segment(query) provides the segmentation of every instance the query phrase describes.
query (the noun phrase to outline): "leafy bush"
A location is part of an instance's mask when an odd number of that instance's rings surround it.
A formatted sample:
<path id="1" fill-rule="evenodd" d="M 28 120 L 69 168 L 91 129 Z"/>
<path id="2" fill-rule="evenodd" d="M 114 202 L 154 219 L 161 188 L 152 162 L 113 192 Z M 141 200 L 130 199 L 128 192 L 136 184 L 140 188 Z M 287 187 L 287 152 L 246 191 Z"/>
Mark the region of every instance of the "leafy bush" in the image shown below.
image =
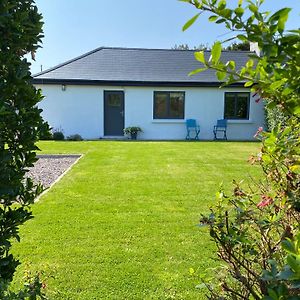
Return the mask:
<path id="1" fill-rule="evenodd" d="M 64 135 L 62 131 L 54 131 L 53 134 L 53 140 L 55 140 L 60 141 L 65 139 Z"/>
<path id="2" fill-rule="evenodd" d="M 40 273 L 32 274 L 31 273 L 27 271 L 25 275 L 24 281 L 25 281 L 22 289 L 16 292 L 11 291 L 5 286 L 0 284 L 0 299 L 5 300 L 38 300 L 36 299 L 47 300 L 48 298 L 45 292 L 46 288 L 46 284 L 41 280 L 41 275 Z"/>
<path id="3" fill-rule="evenodd" d="M 80 134 L 73 134 L 75 135 L 71 135 L 67 137 L 67 140 L 72 141 L 82 141 L 83 139 Z"/>
<path id="4" fill-rule="evenodd" d="M 285 126 L 287 122 L 287 116 L 285 116 L 283 112 L 278 108 L 277 107 L 271 108 L 266 107 L 266 121 L 267 129 L 268 131 L 272 131 L 274 129 L 279 125 L 277 124 L 282 124 L 282 126 Z"/>
<path id="5" fill-rule="evenodd" d="M 30 52 L 34 59 L 34 53 L 38 49 L 42 36 L 42 17 L 38 12 L 33 0 L 22 1 L 12 0 L 1 0 L 0 5 L 1 16 L 0 21 L 0 112 L 0 228 L 0 291 L 4 296 L 14 275 L 16 268 L 20 263 L 11 252 L 11 244 L 12 240 L 20 241 L 19 226 L 33 217 L 30 207 L 34 200 L 43 190 L 42 186 L 34 184 L 30 178 L 25 179 L 25 175 L 37 160 L 36 154 L 37 148 L 36 144 L 46 125 L 40 116 L 41 110 L 36 106 L 42 98 L 41 92 L 32 85 L 32 78 L 29 69 L 30 65 L 24 55 Z"/>
<path id="6" fill-rule="evenodd" d="M 217 247 L 217 254 L 222 263 L 221 270 L 215 272 L 216 276 L 210 281 L 204 280 L 209 299 L 236 299 L 293 300 L 300 299 L 300 233 L 299 229 L 300 213 L 300 98 L 299 80 L 300 33 L 298 29 L 285 32 L 285 26 L 290 9 L 284 8 L 272 14 L 260 12 L 263 1 L 247 1 L 245 7 L 240 0 L 236 8 L 228 8 L 226 0 L 182 0 L 195 6 L 200 12 L 183 26 L 184 30 L 191 26 L 204 11 L 210 14 L 209 20 L 218 24 L 222 24 L 234 33 L 233 39 L 238 39 L 243 42 L 257 42 L 262 55 L 252 54 L 243 68 L 237 70 L 234 61 L 221 62 L 221 42 L 217 42 L 212 46 L 211 56 L 208 61 L 202 51 L 196 52 L 195 57 L 201 64 L 200 68 L 190 73 L 195 74 L 209 68 L 215 70 L 218 79 L 226 85 L 242 80 L 246 82 L 245 87 L 249 87 L 256 97 L 256 103 L 264 99 L 268 110 L 276 112 L 270 132 L 264 132 L 260 127 L 256 135 L 262 140 L 261 152 L 249 159 L 252 163 L 260 165 L 264 176 L 259 180 L 248 186 L 235 182 L 233 192 L 229 195 L 221 189 L 218 194 L 218 204 L 211 208 L 210 216 L 202 216 L 201 224 L 209 226 L 210 234 Z M 283 116 L 279 120 L 278 115 Z"/>
<path id="7" fill-rule="evenodd" d="M 140 127 L 136 126 L 130 126 L 132 127 L 128 127 L 123 130 L 125 134 L 137 134 L 138 132 L 142 132 L 142 129 Z"/>

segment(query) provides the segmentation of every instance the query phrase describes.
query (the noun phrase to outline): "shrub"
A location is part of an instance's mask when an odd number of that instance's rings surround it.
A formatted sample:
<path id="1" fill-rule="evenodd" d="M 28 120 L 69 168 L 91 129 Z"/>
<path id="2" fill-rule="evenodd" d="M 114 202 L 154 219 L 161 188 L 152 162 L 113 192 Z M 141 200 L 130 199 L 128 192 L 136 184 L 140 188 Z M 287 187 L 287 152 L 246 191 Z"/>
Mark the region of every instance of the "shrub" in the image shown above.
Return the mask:
<path id="1" fill-rule="evenodd" d="M 80 134 L 73 134 L 75 135 L 71 135 L 67 137 L 67 140 L 72 141 L 82 141 L 83 139 Z"/>
<path id="2" fill-rule="evenodd" d="M 47 300 L 48 298 L 46 295 L 46 284 L 42 279 L 41 277 L 44 277 L 42 272 L 40 272 L 33 274 L 29 271 L 25 272 L 23 288 L 17 292 L 9 290 L 4 286 L 0 286 L 0 299 L 5 300 L 35 300 L 39 299 L 43 300 Z"/>
<path id="3" fill-rule="evenodd" d="M 228 8 L 226 0 L 185 0 L 201 11 L 184 25 L 184 31 L 204 12 L 208 12 L 210 21 L 221 24 L 233 32 L 232 40 L 237 38 L 241 41 L 257 42 L 261 55 L 251 54 L 244 67 L 237 69 L 234 61 L 223 62 L 221 54 L 222 42 L 217 42 L 212 46 L 211 56 L 208 60 L 202 51 L 195 53 L 195 57 L 201 64 L 200 68 L 191 73 L 195 74 L 209 68 L 215 70 L 218 80 L 223 81 L 223 85 L 232 84 L 239 81 L 245 81 L 245 87 L 250 87 L 258 102 L 264 99 L 268 110 L 276 112 L 271 132 L 263 132 L 262 128 L 258 129 L 256 136 L 260 137 L 262 142 L 260 154 L 250 157 L 251 162 L 260 165 L 264 176 L 248 186 L 235 182 L 232 193 L 227 193 L 221 189 L 218 194 L 218 203 L 212 208 L 210 216 L 202 216 L 201 223 L 208 226 L 210 234 L 216 245 L 218 255 L 222 264 L 219 271 L 215 271 L 216 276 L 210 281 L 204 281 L 209 293 L 207 298 L 214 299 L 296 300 L 300 297 L 300 229 L 299 225 L 300 215 L 300 94 L 299 84 L 300 72 L 298 65 L 300 53 L 300 33 L 299 29 L 284 31 L 290 8 L 283 8 L 273 14 L 260 11 L 263 0 L 257 1 L 239 1 L 237 8 Z"/>
<path id="4" fill-rule="evenodd" d="M 4 295 L 9 294 L 9 285 L 13 278 L 16 268 L 20 263 L 11 252 L 12 240 L 20 241 L 19 227 L 33 217 L 30 207 L 34 200 L 43 190 L 42 185 L 37 185 L 29 178 L 25 179 L 25 175 L 37 160 L 36 153 L 38 149 L 36 144 L 46 125 L 40 115 L 41 111 L 37 106 L 42 97 L 41 92 L 32 85 L 32 77 L 29 69 L 30 65 L 25 56 L 29 52 L 34 59 L 34 53 L 38 49 L 42 36 L 42 17 L 38 12 L 33 0 L 22 1 L 12 0 L 1 0 L 0 5 L 1 14 L 0 23 L 0 121 L 0 234 L 0 298 L 5 299 Z M 16 299 L 25 299 L 20 296 Z"/>
<path id="5" fill-rule="evenodd" d="M 53 134 L 53 140 L 55 140 L 60 141 L 65 139 L 64 135 L 62 131 L 54 131 Z"/>
<path id="6" fill-rule="evenodd" d="M 266 120 L 267 130 L 270 131 L 274 130 L 278 125 L 279 123 L 283 125 L 284 127 L 287 123 L 287 119 L 288 119 L 280 109 L 276 107 L 272 108 L 270 108 L 266 107 L 265 116 L 266 116 Z"/>

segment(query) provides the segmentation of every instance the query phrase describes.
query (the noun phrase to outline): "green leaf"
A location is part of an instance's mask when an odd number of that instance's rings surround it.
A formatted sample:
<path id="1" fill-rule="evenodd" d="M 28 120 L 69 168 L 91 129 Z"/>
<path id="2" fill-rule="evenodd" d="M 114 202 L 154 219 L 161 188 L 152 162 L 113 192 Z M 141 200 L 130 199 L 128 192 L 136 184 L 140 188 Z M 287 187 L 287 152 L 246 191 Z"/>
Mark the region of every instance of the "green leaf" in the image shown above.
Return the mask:
<path id="1" fill-rule="evenodd" d="M 269 288 L 268 291 L 268 293 L 271 298 L 271 299 L 276 300 L 278 300 L 279 299 L 276 292 L 272 289 Z"/>
<path id="2" fill-rule="evenodd" d="M 213 15 L 209 17 L 209 21 L 212 22 L 216 21 L 218 18 L 218 16 L 214 15 Z"/>
<path id="3" fill-rule="evenodd" d="M 194 53 L 195 59 L 204 64 L 206 64 L 205 56 L 204 55 L 204 51 L 199 51 Z"/>
<path id="4" fill-rule="evenodd" d="M 265 281 L 273 280 L 274 278 L 274 277 L 271 272 L 267 271 L 268 270 L 263 270 L 262 273 L 262 279 Z"/>
<path id="5" fill-rule="evenodd" d="M 211 59 L 213 63 L 218 63 L 219 60 L 221 56 L 222 46 L 220 42 L 218 41 L 217 43 L 216 41 L 212 47 L 211 54 Z"/>
<path id="6" fill-rule="evenodd" d="M 277 279 L 282 280 L 289 280 L 294 274 L 292 270 L 291 270 L 289 266 L 285 266 L 283 270 L 276 275 Z"/>
<path id="7" fill-rule="evenodd" d="M 225 18 L 227 18 L 227 19 L 231 17 L 233 11 L 230 9 L 225 9 L 219 14 Z"/>
<path id="8" fill-rule="evenodd" d="M 185 23 L 185 24 L 182 29 L 182 31 L 185 31 L 186 30 L 197 20 L 201 13 L 199 13 L 197 14 Z"/>
<path id="9" fill-rule="evenodd" d="M 270 88 L 275 90 L 279 88 L 284 84 L 285 84 L 287 80 L 288 79 L 284 78 L 278 81 L 273 82 L 270 86 Z"/>
<path id="10" fill-rule="evenodd" d="M 256 13 L 258 10 L 257 6 L 253 4 L 250 4 L 248 7 L 251 12 Z"/>
<path id="11" fill-rule="evenodd" d="M 235 29 L 242 29 L 243 28 L 243 24 L 239 23 L 238 23 L 236 24 L 235 25 Z"/>
<path id="12" fill-rule="evenodd" d="M 284 30 L 286 21 L 288 20 L 288 16 L 290 9 L 286 9 L 287 11 L 285 15 L 284 13 L 281 17 L 280 15 L 280 18 L 278 22 L 278 31 L 282 33 Z"/>
<path id="13" fill-rule="evenodd" d="M 218 9 L 221 10 L 223 10 L 226 6 L 226 0 L 221 0 L 218 5 Z"/>
<path id="14" fill-rule="evenodd" d="M 208 69 L 206 68 L 200 68 L 196 69 L 190 72 L 188 75 L 191 76 L 204 71 Z"/>
<path id="15" fill-rule="evenodd" d="M 300 30 L 288 30 L 288 32 L 293 33 L 300 34 Z"/>
<path id="16" fill-rule="evenodd" d="M 244 85 L 244 87 L 250 87 L 255 83 L 252 81 L 247 81 Z"/>
<path id="17" fill-rule="evenodd" d="M 300 261 L 295 258 L 294 256 L 290 255 L 288 255 L 287 258 L 287 262 L 291 269 L 296 273 L 300 273 Z"/>
<path id="18" fill-rule="evenodd" d="M 254 66 L 254 61 L 251 59 L 249 59 L 246 64 L 246 66 L 249 70 L 250 69 Z"/>
<path id="19" fill-rule="evenodd" d="M 226 66 L 230 68 L 231 70 L 235 70 L 236 65 L 235 62 L 236 61 L 228 61 L 226 64 Z"/>
<path id="20" fill-rule="evenodd" d="M 239 7 L 235 9 L 235 12 L 237 16 L 241 17 L 244 13 L 244 9 L 241 7 Z"/>
<path id="21" fill-rule="evenodd" d="M 219 81 L 221 81 L 225 79 L 226 77 L 227 72 L 226 74 L 226 72 L 218 71 L 217 70 L 216 74 Z"/>
<path id="22" fill-rule="evenodd" d="M 272 24 L 274 24 L 277 20 L 278 32 L 282 33 L 284 30 L 286 21 L 287 21 L 289 13 L 291 10 L 291 8 L 285 8 L 281 9 L 276 12 L 271 16 L 270 15 L 269 22 Z"/>
<path id="23" fill-rule="evenodd" d="M 226 19 L 222 18 L 216 21 L 217 25 L 218 24 L 226 22 Z"/>
<path id="24" fill-rule="evenodd" d="M 291 8 L 283 8 L 277 11 L 272 15 L 270 16 L 269 21 L 272 22 L 280 19 L 280 18 L 288 16 L 288 15 L 291 10 Z"/>
<path id="25" fill-rule="evenodd" d="M 240 35 L 240 34 L 236 36 L 238 39 L 244 42 L 248 41 L 247 37 L 243 35 Z"/>
<path id="26" fill-rule="evenodd" d="M 207 6 L 207 4 L 206 0 L 202 0 L 200 3 L 198 0 L 194 0 L 194 5 L 195 5 L 197 9 L 201 9 L 203 6 L 204 5 L 206 4 Z"/>
<path id="27" fill-rule="evenodd" d="M 282 95 L 286 96 L 292 93 L 293 91 L 293 90 L 287 87 L 287 88 L 284 89 L 282 93 Z"/>
<path id="28" fill-rule="evenodd" d="M 289 253 L 294 253 L 292 254 L 296 253 L 296 250 L 295 250 L 293 242 L 289 241 L 291 240 L 286 239 L 282 241 L 282 245 L 283 249 Z"/>

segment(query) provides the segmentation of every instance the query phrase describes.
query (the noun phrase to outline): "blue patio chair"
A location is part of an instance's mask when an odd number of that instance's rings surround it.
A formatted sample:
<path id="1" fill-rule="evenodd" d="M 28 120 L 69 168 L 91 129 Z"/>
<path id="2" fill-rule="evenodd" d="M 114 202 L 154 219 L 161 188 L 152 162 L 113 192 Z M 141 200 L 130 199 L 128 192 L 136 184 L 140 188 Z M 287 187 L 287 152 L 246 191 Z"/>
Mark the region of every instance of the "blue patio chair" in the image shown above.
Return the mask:
<path id="1" fill-rule="evenodd" d="M 186 127 L 187 131 L 186 140 L 192 140 L 190 139 L 199 140 L 200 127 L 197 123 L 195 119 L 187 119 L 186 122 Z"/>
<path id="2" fill-rule="evenodd" d="M 214 125 L 213 134 L 214 132 L 214 140 L 227 140 L 227 120 L 225 119 L 219 119 L 218 121 L 217 119 L 217 123 L 218 124 Z M 218 136 L 218 133 L 224 134 L 223 135 L 220 139 Z"/>

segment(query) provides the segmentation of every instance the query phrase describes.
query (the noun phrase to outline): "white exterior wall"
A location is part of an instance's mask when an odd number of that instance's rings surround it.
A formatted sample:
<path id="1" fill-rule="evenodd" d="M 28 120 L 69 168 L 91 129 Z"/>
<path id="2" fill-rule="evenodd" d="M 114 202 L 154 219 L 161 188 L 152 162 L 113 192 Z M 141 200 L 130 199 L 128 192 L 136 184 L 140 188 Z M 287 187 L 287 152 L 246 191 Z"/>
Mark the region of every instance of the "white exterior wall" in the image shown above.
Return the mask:
<path id="1" fill-rule="evenodd" d="M 241 88 L 178 88 L 132 87 L 115 87 L 67 85 L 64 92 L 61 85 L 37 85 L 37 87 L 42 89 L 45 99 L 41 102 L 40 106 L 43 110 L 43 116 L 53 128 L 61 128 L 66 136 L 78 133 L 85 139 L 98 139 L 103 137 L 104 133 L 104 106 L 103 99 L 105 90 L 120 90 L 124 91 L 125 103 L 125 127 L 132 126 L 140 126 L 144 132 L 139 134 L 139 139 L 151 139 L 155 140 L 164 139 L 180 140 L 185 139 L 186 133 L 185 120 L 153 120 L 153 91 L 185 91 L 185 119 L 193 118 L 197 120 L 201 128 L 200 139 L 209 140 L 213 139 L 213 127 L 217 119 L 222 119 L 224 112 L 224 92 L 244 92 L 248 90 Z M 228 123 L 227 135 L 229 140 L 252 140 L 257 128 L 264 125 L 264 111 L 262 102 L 257 104 L 251 96 L 250 98 L 250 105 L 249 120 L 229 120 Z"/>
<path id="2" fill-rule="evenodd" d="M 103 131 L 103 92 L 98 87 L 88 86 L 66 86 L 66 90 L 62 91 L 62 85 L 36 85 L 36 87 L 42 89 L 42 92 L 45 97 L 38 106 L 43 109 L 42 115 L 53 129 L 61 129 L 66 136 L 79 133 L 84 139 L 95 139 L 100 137 Z"/>

